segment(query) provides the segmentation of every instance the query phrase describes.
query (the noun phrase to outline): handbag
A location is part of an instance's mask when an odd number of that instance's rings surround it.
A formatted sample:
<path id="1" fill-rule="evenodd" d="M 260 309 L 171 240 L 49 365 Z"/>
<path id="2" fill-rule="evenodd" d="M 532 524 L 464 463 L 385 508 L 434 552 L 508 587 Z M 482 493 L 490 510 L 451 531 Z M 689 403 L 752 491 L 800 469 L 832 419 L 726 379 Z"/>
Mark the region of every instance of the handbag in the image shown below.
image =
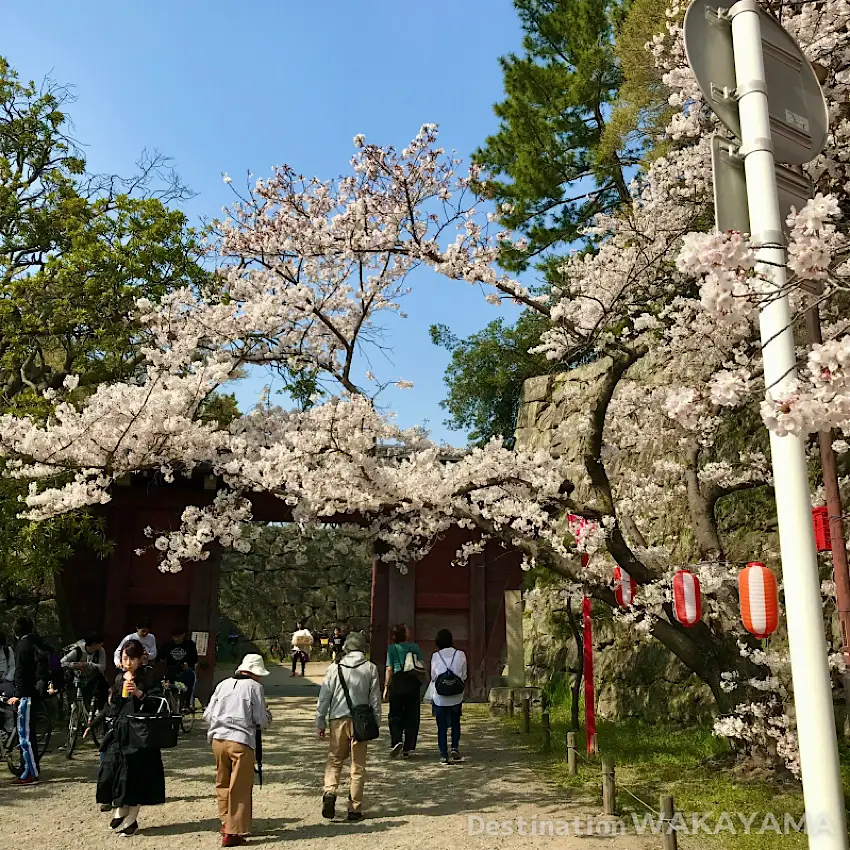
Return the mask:
<path id="1" fill-rule="evenodd" d="M 162 697 L 148 697 L 143 704 L 143 710 L 148 703 L 156 703 L 156 709 L 152 711 L 144 711 L 127 714 L 128 736 L 128 743 L 130 747 L 140 749 L 167 749 L 177 746 L 181 717 L 170 713 L 168 702 Z"/>
<path id="2" fill-rule="evenodd" d="M 456 649 L 451 662 L 447 664 L 441 654 L 440 657 L 446 667 L 445 671 L 437 676 L 434 682 L 434 688 L 436 693 L 441 696 L 456 696 L 464 693 L 465 685 L 464 681 L 451 670 L 451 666 L 457 653 Z"/>
<path id="3" fill-rule="evenodd" d="M 353 705 L 348 687 L 342 672 L 342 666 L 338 664 L 338 675 L 352 720 L 354 741 L 363 742 L 379 738 L 379 726 L 373 710 L 370 704 Z M 356 664 L 354 669 L 365 663 Z"/>
<path id="4" fill-rule="evenodd" d="M 411 672 L 419 676 L 424 676 L 426 671 L 422 662 L 411 650 L 405 656 L 403 671 L 407 673 Z"/>

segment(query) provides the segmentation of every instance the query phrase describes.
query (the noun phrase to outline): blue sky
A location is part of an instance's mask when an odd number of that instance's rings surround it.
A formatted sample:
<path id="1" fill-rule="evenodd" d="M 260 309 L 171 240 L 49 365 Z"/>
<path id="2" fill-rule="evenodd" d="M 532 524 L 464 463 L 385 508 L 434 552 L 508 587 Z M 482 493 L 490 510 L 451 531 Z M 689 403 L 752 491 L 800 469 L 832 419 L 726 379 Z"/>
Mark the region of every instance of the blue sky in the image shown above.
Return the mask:
<path id="1" fill-rule="evenodd" d="M 521 32 L 510 0 L 431 0 L 426 5 L 395 0 L 286 2 L 180 0 L 172 3 L 35 2 L 8 4 L 4 16 L 4 54 L 25 79 L 52 78 L 73 85 L 77 101 L 68 108 L 92 170 L 129 174 L 142 148 L 155 148 L 173 157 L 179 174 L 199 195 L 184 206 L 192 220 L 217 215 L 230 196 L 220 174 L 227 171 L 238 184 L 249 170 L 260 178 L 274 165 L 288 162 L 304 173 L 327 178 L 346 172 L 354 134 L 364 133 L 371 142 L 404 146 L 426 121 L 440 124 L 441 144 L 466 157 L 498 126 L 491 107 L 503 93 L 498 56 L 520 47 Z M 427 422 L 436 439 L 461 444 L 465 435 L 445 429 L 439 402 L 445 395 L 443 376 L 448 354 L 429 343 L 428 326 L 442 321 L 464 337 L 500 315 L 500 310 L 484 303 L 481 291 L 423 270 L 412 276 L 413 293 L 404 302 L 408 320 L 392 320 L 387 332 L 394 362 L 373 361 L 379 379 L 401 377 L 415 382 L 415 389 L 389 391 L 382 399 L 404 425 Z M 267 377 L 252 377 L 235 388 L 243 410 L 254 404 Z"/>

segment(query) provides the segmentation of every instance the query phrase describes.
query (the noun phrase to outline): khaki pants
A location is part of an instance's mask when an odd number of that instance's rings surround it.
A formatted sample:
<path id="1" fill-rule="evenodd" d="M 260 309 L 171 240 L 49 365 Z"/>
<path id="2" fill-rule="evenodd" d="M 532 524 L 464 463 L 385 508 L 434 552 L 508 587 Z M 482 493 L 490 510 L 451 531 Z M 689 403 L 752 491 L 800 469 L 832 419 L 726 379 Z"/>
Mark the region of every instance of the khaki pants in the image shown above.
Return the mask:
<path id="1" fill-rule="evenodd" d="M 350 784 L 349 811 L 361 812 L 363 792 L 366 776 L 367 743 L 353 741 L 353 724 L 351 718 L 343 718 L 329 721 L 329 752 L 324 781 L 324 793 L 336 795 L 340 780 L 343 764 L 350 758 Z"/>
<path id="2" fill-rule="evenodd" d="M 243 744 L 225 740 L 215 740 L 211 743 L 216 762 L 216 789 L 219 817 L 227 834 L 238 835 L 249 835 L 252 824 L 252 791 L 254 779 L 255 753 L 251 748 Z"/>

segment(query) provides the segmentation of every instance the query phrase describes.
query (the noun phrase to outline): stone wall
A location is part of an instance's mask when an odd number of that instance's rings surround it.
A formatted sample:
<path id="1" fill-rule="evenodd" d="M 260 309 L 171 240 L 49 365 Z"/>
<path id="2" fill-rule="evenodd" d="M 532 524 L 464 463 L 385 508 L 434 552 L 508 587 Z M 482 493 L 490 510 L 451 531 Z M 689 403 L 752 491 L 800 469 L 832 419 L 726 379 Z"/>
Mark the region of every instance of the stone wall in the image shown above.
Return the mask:
<path id="1" fill-rule="evenodd" d="M 683 723 L 706 719 L 713 712 L 714 702 L 709 689 L 657 641 L 639 642 L 630 627 L 616 622 L 606 606 L 595 604 L 594 609 L 594 654 L 597 706 L 598 716 L 609 718 L 640 717 L 649 722 L 672 720 Z M 608 357 L 569 371 L 532 378 L 525 382 L 516 435 L 518 446 L 546 451 L 566 462 L 568 478 L 575 484 L 574 498 L 585 505 L 592 504 L 589 494 L 589 479 L 581 461 L 588 433 L 587 424 L 593 414 L 600 384 L 612 364 Z M 569 671 L 576 668 L 576 648 L 566 624 L 566 616 L 535 606 L 526 615 L 527 670 L 535 685 L 570 675 Z M 653 530 L 662 538 L 669 533 L 681 535 L 681 519 L 674 506 Z M 647 469 L 670 448 L 659 443 L 655 450 L 640 458 L 640 464 Z M 628 373 L 631 380 L 651 380 L 639 364 Z M 613 481 L 618 471 L 618 462 L 609 461 L 608 469 Z M 543 594 L 556 592 L 542 588 Z"/>
<path id="2" fill-rule="evenodd" d="M 371 556 L 368 544 L 330 529 L 314 532 L 303 538 L 295 526 L 270 526 L 262 529 L 248 554 L 226 551 L 222 563 L 219 610 L 222 621 L 218 641 L 227 641 L 226 631 L 233 626 L 241 636 L 240 645 L 249 644 L 265 654 L 278 644 L 286 651 L 297 620 L 303 620 L 312 631 L 330 629 L 337 625 L 354 630 L 368 630 L 370 619 L 371 575 Z"/>

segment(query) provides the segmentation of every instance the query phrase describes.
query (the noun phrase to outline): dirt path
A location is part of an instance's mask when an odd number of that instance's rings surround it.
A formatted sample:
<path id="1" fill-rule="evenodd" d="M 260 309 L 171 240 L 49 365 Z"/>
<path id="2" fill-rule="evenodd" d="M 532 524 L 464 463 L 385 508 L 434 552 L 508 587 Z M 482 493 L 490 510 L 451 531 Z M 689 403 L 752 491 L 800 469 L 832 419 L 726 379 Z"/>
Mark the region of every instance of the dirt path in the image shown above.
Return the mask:
<path id="1" fill-rule="evenodd" d="M 499 730 L 486 720 L 466 720 L 462 745 L 468 761 L 448 769 L 437 764 L 434 725 L 425 705 L 418 758 L 391 762 L 386 756 L 387 740 L 370 749 L 365 804 L 367 819 L 351 826 L 343 820 L 327 822 L 320 817 L 321 783 L 327 748 L 314 735 L 314 708 L 323 666 L 310 664 L 308 679 L 289 679 L 287 671 L 277 667 L 267 681 L 267 692 L 275 723 L 264 739 L 264 788 L 255 789 L 255 835 L 249 845 L 317 849 L 327 840 L 335 850 L 411 850 L 464 850 L 476 848 L 550 848 L 554 850 L 660 848 L 661 838 L 532 835 L 534 818 L 559 823 L 598 813 L 570 802 L 536 778 L 517 747 L 507 746 Z M 45 850 L 78 845 L 93 850 L 120 846 L 125 840 L 114 837 L 108 829 L 109 816 L 99 814 L 93 798 L 98 755 L 87 742 L 69 763 L 55 749 L 60 733 L 43 765 L 44 781 L 37 787 L 21 789 L 0 783 L 0 846 L 14 850 Z M 185 850 L 220 846 L 214 798 L 212 759 L 200 725 L 177 748 L 164 754 L 168 801 L 164 806 L 143 809 L 135 844 L 154 850 Z M 496 835 L 481 833 L 485 821 L 510 821 L 509 831 Z"/>

